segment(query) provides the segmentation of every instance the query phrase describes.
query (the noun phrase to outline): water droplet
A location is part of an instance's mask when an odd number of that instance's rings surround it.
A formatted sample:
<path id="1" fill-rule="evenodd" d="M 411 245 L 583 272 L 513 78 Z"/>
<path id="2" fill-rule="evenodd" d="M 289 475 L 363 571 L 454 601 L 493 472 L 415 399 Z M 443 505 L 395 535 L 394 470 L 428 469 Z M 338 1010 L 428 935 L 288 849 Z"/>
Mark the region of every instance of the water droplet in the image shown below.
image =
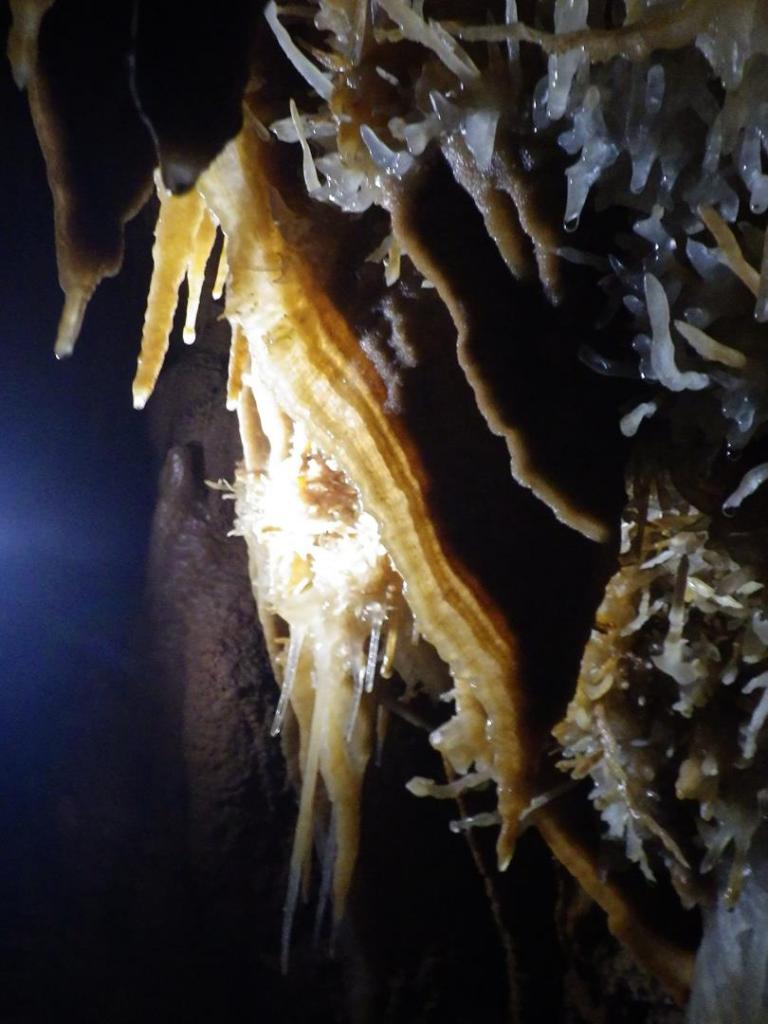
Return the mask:
<path id="1" fill-rule="evenodd" d="M 566 232 L 571 233 L 575 232 L 578 229 L 580 221 L 580 215 L 576 215 L 564 220 L 564 228 Z"/>

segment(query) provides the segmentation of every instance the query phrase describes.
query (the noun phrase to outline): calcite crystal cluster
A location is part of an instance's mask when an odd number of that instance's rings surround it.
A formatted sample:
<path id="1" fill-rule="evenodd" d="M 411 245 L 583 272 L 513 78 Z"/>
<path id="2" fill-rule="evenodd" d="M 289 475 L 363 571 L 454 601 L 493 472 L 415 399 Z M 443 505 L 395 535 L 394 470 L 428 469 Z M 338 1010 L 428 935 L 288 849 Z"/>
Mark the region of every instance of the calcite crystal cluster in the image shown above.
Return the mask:
<path id="1" fill-rule="evenodd" d="M 510 0 L 478 6 L 457 0 L 323 0 L 281 5 L 271 0 L 263 13 L 238 11 L 251 52 L 238 66 L 243 121 L 238 133 L 205 160 L 195 138 L 186 148 L 153 113 L 152 82 L 140 60 L 152 18 L 138 19 L 125 137 L 148 122 L 159 156 L 155 265 L 133 398 L 143 407 L 162 367 L 182 282 L 187 282 L 185 341 L 192 342 L 205 272 L 233 330 L 228 402 L 239 418 L 244 458 L 235 480 L 221 485 L 236 502 L 237 530 L 247 541 L 255 598 L 281 692 L 274 732 L 281 732 L 301 786 L 282 943 L 287 961 L 292 913 L 319 846 L 323 894 L 341 917 L 357 859 L 361 784 L 388 717 L 422 693 L 451 711 L 430 736 L 448 780 L 414 779 L 413 794 L 462 799 L 457 829 L 496 828 L 498 868 L 508 867 L 520 829 L 534 826 L 607 917 L 615 936 L 683 1003 L 694 979 L 691 1021 L 731 1020 L 709 979 L 720 969 L 746 1023 L 766 1013 L 765 829 L 768 629 L 764 511 L 768 320 L 768 8 L 759 0 Z M 9 51 L 19 83 L 27 86 L 54 194 L 64 308 L 56 351 L 71 352 L 88 298 L 99 279 L 119 267 L 121 225 L 145 198 L 155 158 L 138 147 L 119 188 L 113 184 L 96 233 L 68 106 L 57 101 L 55 70 L 36 65 L 36 36 L 47 3 L 16 2 Z M 671 923 L 679 907 L 701 909 L 705 930 L 695 974 L 696 927 Z M 221 123 L 230 123 L 232 100 L 222 99 Z"/>

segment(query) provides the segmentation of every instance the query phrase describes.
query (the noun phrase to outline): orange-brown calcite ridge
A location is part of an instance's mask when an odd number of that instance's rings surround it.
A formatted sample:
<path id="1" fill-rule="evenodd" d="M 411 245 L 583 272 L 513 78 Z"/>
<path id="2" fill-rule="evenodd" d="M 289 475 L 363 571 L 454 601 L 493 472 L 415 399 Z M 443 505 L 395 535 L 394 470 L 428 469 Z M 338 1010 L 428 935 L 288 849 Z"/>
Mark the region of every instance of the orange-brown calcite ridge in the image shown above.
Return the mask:
<path id="1" fill-rule="evenodd" d="M 269 185 L 263 144 L 246 132 L 225 150 L 201 180 L 200 189 L 227 237 L 228 278 L 226 313 L 248 340 L 251 376 L 272 395 L 281 412 L 304 427 L 312 443 L 326 456 L 331 456 L 359 492 L 361 505 L 380 525 L 381 541 L 405 586 L 406 600 L 419 632 L 449 667 L 472 723 L 481 722 L 481 727 L 466 730 L 462 742 L 474 744 L 472 760 L 487 767 L 497 784 L 503 825 L 499 840 L 499 859 L 505 864 L 512 852 L 518 815 L 529 799 L 525 745 L 521 736 L 514 640 L 474 586 L 448 558 L 427 513 L 423 490 L 424 472 L 395 417 L 384 408 L 387 392 L 359 356 L 358 339 L 314 278 L 312 270 L 299 252 L 287 246 L 270 212 Z"/>

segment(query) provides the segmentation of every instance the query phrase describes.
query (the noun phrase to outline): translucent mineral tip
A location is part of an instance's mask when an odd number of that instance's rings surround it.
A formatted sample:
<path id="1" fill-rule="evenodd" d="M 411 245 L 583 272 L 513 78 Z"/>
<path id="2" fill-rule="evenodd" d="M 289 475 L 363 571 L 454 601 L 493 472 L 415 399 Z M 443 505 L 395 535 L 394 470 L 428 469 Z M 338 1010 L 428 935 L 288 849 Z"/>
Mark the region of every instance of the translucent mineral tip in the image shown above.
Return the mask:
<path id="1" fill-rule="evenodd" d="M 81 329 L 90 296 L 90 292 L 86 289 L 79 288 L 67 291 L 59 323 L 54 351 L 57 359 L 69 357 L 72 353 Z"/>

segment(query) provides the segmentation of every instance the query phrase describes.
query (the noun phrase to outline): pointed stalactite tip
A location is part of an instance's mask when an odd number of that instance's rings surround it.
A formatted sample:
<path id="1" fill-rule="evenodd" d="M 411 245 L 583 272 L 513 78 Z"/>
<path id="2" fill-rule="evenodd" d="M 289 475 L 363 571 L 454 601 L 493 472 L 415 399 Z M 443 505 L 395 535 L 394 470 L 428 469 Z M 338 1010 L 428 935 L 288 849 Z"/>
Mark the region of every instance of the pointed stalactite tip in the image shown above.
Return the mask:
<path id="1" fill-rule="evenodd" d="M 85 314 L 91 294 L 90 289 L 76 288 L 66 292 L 64 304 L 59 322 L 54 350 L 57 359 L 62 359 L 71 356 L 80 333 Z"/>

